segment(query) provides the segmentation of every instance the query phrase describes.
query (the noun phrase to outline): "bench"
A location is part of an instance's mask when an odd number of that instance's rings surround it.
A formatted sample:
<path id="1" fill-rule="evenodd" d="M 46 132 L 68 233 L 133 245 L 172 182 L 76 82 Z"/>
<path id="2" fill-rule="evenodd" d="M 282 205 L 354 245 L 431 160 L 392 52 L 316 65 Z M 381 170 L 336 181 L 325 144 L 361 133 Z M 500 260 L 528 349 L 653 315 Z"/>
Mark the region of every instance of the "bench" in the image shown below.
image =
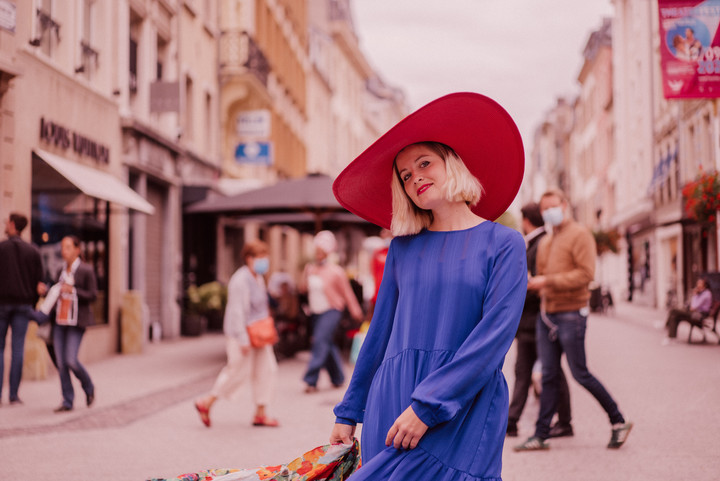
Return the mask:
<path id="1" fill-rule="evenodd" d="M 706 328 L 710 328 L 710 332 L 714 334 L 718 340 L 719 345 L 720 343 L 720 333 L 718 333 L 717 326 L 718 317 L 720 313 L 720 301 L 714 301 L 711 308 L 709 315 L 700 319 L 688 319 L 687 321 L 691 327 L 688 336 L 688 344 L 692 343 L 692 333 L 694 328 L 698 328 L 703 335 L 703 343 L 706 342 Z"/>

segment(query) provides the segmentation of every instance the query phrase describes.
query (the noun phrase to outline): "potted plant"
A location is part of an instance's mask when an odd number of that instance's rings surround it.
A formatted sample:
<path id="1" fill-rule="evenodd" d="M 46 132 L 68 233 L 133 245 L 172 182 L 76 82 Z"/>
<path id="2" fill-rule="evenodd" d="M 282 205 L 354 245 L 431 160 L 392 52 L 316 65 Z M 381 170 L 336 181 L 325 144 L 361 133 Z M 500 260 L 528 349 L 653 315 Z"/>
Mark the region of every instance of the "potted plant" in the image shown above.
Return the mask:
<path id="1" fill-rule="evenodd" d="M 596 242 L 598 255 L 601 255 L 607 252 L 617 253 L 619 251 L 618 242 L 620 238 L 619 232 L 614 229 L 609 230 L 597 230 L 592 232 Z"/>
<path id="2" fill-rule="evenodd" d="M 693 181 L 689 182 L 683 187 L 682 192 L 684 199 L 684 208 L 688 217 L 701 223 L 711 223 L 715 221 L 717 211 L 720 207 L 720 177 L 717 171 L 701 171 L 698 177 Z"/>
<path id="3" fill-rule="evenodd" d="M 222 319 L 227 297 L 227 290 L 221 283 L 214 281 L 197 286 L 193 284 L 189 286 L 186 291 L 185 308 L 183 323 L 183 335 L 194 336 L 199 335 L 208 328 L 213 329 L 222 329 Z"/>

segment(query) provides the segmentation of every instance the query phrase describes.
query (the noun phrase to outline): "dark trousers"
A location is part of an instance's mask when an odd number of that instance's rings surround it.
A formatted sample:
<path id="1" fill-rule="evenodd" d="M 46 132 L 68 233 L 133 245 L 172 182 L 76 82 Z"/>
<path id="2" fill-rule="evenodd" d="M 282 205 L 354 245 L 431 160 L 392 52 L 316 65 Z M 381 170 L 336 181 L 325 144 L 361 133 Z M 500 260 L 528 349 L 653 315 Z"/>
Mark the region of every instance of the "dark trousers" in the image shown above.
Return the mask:
<path id="1" fill-rule="evenodd" d="M 25 338 L 28 327 L 28 323 L 32 312 L 32 306 L 28 304 L 2 304 L 0 307 L 0 394 L 2 389 L 4 370 L 4 353 L 6 342 L 7 330 L 11 329 L 11 362 L 9 376 L 9 401 L 14 401 L 19 400 L 18 394 L 19 386 L 21 381 L 24 356 L 24 350 Z"/>
<path id="2" fill-rule="evenodd" d="M 537 321 L 537 344 L 542 366 L 543 376 L 540 411 L 536 426 L 535 436 L 544 439 L 549 438 L 550 425 L 558 398 L 557 380 L 561 371 L 560 365 L 561 357 L 564 352 L 572 374 L 576 381 L 592 394 L 608 415 L 611 424 L 625 423 L 625 421 L 615 401 L 599 380 L 590 373 L 586 365 L 585 340 L 587 316 L 582 314 L 578 310 L 546 314 L 550 321 L 557 326 L 557 336 L 551 339 L 550 331 L 539 315 Z"/>
<path id="3" fill-rule="evenodd" d="M 682 322 L 691 322 L 695 318 L 699 319 L 705 317 L 702 313 L 681 309 L 671 309 L 667 317 L 666 325 L 668 332 L 668 337 L 672 338 L 676 338 L 678 325 Z"/>
<path id="4" fill-rule="evenodd" d="M 532 371 L 537 358 L 537 347 L 535 338 L 528 336 L 520 336 L 516 339 L 517 353 L 515 368 L 515 382 L 513 388 L 513 392 L 509 408 L 509 414 L 508 425 L 512 428 L 516 427 L 518 421 L 524 409 L 532 383 Z M 569 425 L 571 421 L 571 409 L 568 383 L 562 370 L 560 368 L 557 387 L 558 391 L 557 403 L 558 423 L 564 425 Z"/>
<path id="5" fill-rule="evenodd" d="M 70 375 L 71 371 L 81 383 L 82 388 L 88 397 L 94 393 L 94 385 L 86 369 L 78 360 L 78 354 L 85 328 L 73 326 L 65 326 L 55 325 L 53 329 L 53 338 L 57 364 L 61 384 L 61 388 L 64 407 L 73 408 L 74 396 L 74 391 Z"/>
<path id="6" fill-rule="evenodd" d="M 342 311 L 331 309 L 323 313 L 313 316 L 312 355 L 304 379 L 305 383 L 311 386 L 316 386 L 321 369 L 326 369 L 331 379 L 332 384 L 336 386 L 342 385 L 344 381 L 343 363 L 338 349 L 334 342 L 335 333 L 342 319 Z"/>

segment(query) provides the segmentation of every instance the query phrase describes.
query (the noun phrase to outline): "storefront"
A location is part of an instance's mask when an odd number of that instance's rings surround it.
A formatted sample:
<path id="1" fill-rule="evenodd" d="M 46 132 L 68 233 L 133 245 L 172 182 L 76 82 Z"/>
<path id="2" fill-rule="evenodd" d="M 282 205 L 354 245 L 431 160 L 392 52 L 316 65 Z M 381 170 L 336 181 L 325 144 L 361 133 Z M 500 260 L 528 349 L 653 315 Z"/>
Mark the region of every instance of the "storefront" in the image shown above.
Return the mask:
<path id="1" fill-rule="evenodd" d="M 15 80 L 16 98 L 24 98 L 22 107 L 15 110 L 14 164 L 13 175 L 15 205 L 28 207 L 20 210 L 31 214 L 31 240 L 38 245 L 43 256 L 46 281 L 53 282 L 61 265 L 59 243 L 64 235 L 76 235 L 81 239 L 83 259 L 94 267 L 99 289 L 98 298 L 94 306 L 97 325 L 88 330 L 80 353 L 81 359 L 89 360 L 101 358 L 118 351 L 120 342 L 120 313 L 123 296 L 129 289 L 128 274 L 130 262 L 129 241 L 131 218 L 153 214 L 154 207 L 128 186 L 128 169 L 122 162 L 120 124 L 117 105 L 113 100 L 96 92 L 89 86 L 70 78 L 47 63 L 30 55 L 21 55 L 23 75 Z"/>

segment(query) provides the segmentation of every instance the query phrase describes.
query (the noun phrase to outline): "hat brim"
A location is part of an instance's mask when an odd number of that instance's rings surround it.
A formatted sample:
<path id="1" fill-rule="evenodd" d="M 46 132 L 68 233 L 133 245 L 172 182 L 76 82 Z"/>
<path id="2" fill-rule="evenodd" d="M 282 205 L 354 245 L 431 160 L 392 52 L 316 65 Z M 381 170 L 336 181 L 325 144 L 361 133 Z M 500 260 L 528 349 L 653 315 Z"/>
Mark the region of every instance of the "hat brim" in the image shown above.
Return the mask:
<path id="1" fill-rule="evenodd" d="M 469 92 L 460 92 L 447 95 L 433 101 L 404 118 L 365 150 L 342 171 L 333 183 L 333 193 L 341 205 L 355 214 L 381 227 L 390 228 L 392 217 L 392 203 L 391 184 L 394 160 L 399 151 L 410 144 L 426 141 L 440 142 L 452 148 L 483 186 L 483 194 L 477 205 L 472 209 L 477 215 L 493 221 L 504 213 L 514 199 L 522 182 L 524 170 L 524 151 L 520 134 L 512 118 L 498 103 L 483 95 Z"/>

